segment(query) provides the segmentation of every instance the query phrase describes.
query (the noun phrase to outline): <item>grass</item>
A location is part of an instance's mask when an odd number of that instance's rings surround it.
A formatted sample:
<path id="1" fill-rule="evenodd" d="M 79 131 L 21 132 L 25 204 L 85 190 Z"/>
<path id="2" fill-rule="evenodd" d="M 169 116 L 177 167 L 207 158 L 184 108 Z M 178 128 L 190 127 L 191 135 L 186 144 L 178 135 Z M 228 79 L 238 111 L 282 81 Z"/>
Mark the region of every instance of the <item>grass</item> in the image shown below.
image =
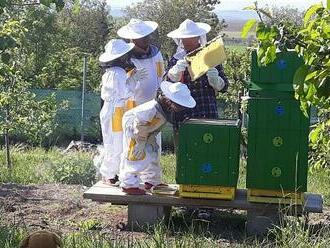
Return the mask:
<path id="1" fill-rule="evenodd" d="M 245 45 L 225 45 L 226 49 L 233 51 L 240 52 L 244 52 L 246 50 L 247 46 Z"/>
<path id="2" fill-rule="evenodd" d="M 92 160 L 93 154 L 85 152 L 72 152 L 64 154 L 59 148 L 53 148 L 47 151 L 41 148 L 21 149 L 15 146 L 12 150 L 13 166 L 11 178 L 5 165 L 5 155 L 4 150 L 0 151 L 0 183 L 7 183 L 9 182 L 23 184 L 34 184 L 55 183 L 55 182 L 71 184 L 81 184 L 89 186 L 96 182 L 96 172 Z M 330 175 L 329 171 L 321 170 L 314 170 L 308 174 L 308 191 L 323 194 L 326 205 L 330 205 Z M 163 169 L 163 180 L 168 183 L 175 183 L 175 155 L 170 153 L 162 154 L 161 161 L 161 165 Z M 238 188 L 245 188 L 245 184 L 246 164 L 244 160 L 241 160 L 238 184 Z"/>
<path id="3" fill-rule="evenodd" d="M 329 170 L 319 169 L 320 170 L 311 171 L 308 176 L 308 190 L 309 192 L 318 193 L 323 195 L 325 205 L 330 205 L 330 174 Z"/>
<path id="4" fill-rule="evenodd" d="M 115 233 L 104 233 L 96 227 L 101 225 L 91 219 L 81 223 L 77 232 L 63 235 L 63 248 L 78 248 L 137 247 L 160 247 L 164 248 L 179 247 L 217 247 L 225 245 L 233 247 L 328 247 L 330 240 L 330 232 L 327 228 L 315 229 L 306 225 L 303 221 L 296 218 L 287 218 L 283 226 L 275 229 L 270 236 L 262 240 L 246 238 L 244 231 L 245 216 L 228 213 L 230 217 L 223 213 L 215 218 L 210 222 L 191 218 L 176 212 L 172 217 L 170 224 L 161 224 L 146 231 L 146 238 L 141 238 L 130 235 L 123 236 Z M 63 154 L 61 150 L 56 148 L 47 151 L 40 148 L 27 149 L 23 150 L 16 147 L 12 150 L 14 168 L 11 179 L 4 165 L 4 152 L 0 150 L 0 182 L 11 182 L 23 184 L 37 183 L 37 184 L 57 182 L 68 183 L 79 183 L 90 185 L 95 182 L 95 171 L 92 161 L 92 153 L 74 152 Z M 319 170 L 309 173 L 308 186 L 310 192 L 323 194 L 326 206 L 330 204 L 330 176 L 328 171 Z M 14 225 L 5 227 L 1 221 L 1 211 L 0 213 L 0 247 L 7 248 L 18 247 L 19 241 L 23 239 L 27 231 Z M 175 154 L 164 154 L 161 158 L 164 182 L 175 183 Z M 245 161 L 241 160 L 238 188 L 245 188 Z M 216 225 L 214 219 L 218 220 Z"/>
<path id="5" fill-rule="evenodd" d="M 93 165 L 91 153 L 73 152 L 65 154 L 59 148 L 53 148 L 47 151 L 41 148 L 21 149 L 23 148 L 15 147 L 11 151 L 13 167 L 11 175 L 5 166 L 5 154 L 3 149 L 0 153 L 0 182 L 6 183 L 10 182 L 22 184 L 40 184 L 58 182 L 62 183 L 75 184 L 92 185 L 95 181 L 95 177 L 96 171 Z"/>
<path id="6" fill-rule="evenodd" d="M 177 230 L 169 225 L 162 223 L 145 230 L 146 234 L 142 238 L 138 236 L 122 236 L 115 233 L 103 233 L 99 231 L 81 230 L 70 234 L 62 235 L 63 248 L 99 248 L 122 247 L 159 248 L 191 247 L 198 248 L 207 247 L 211 248 L 216 247 L 279 247 L 287 248 L 296 247 L 311 247 L 327 248 L 330 241 L 330 234 L 329 230 L 324 229 L 314 233 L 313 230 L 306 226 L 303 221 L 291 220 L 286 220 L 286 223 L 281 227 L 274 229 L 269 236 L 262 239 L 248 238 L 243 236 L 241 240 L 234 239 L 223 239 L 220 235 L 215 235 L 205 229 L 196 227 L 196 225 L 187 226 L 186 229 Z M 15 248 L 19 246 L 19 243 L 27 234 L 26 230 L 17 228 L 15 226 L 5 227 L 0 225 L 0 247 L 5 248 Z"/>

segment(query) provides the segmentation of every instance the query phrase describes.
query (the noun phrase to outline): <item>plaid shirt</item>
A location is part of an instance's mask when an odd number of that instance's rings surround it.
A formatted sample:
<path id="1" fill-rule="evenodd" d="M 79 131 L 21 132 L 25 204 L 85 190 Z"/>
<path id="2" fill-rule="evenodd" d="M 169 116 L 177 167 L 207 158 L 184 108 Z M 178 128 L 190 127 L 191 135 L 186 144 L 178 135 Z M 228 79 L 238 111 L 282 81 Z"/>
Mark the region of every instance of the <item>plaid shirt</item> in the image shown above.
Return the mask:
<path id="1" fill-rule="evenodd" d="M 186 69 L 183 77 L 180 81 L 186 84 L 190 90 L 192 96 L 196 102 L 196 107 L 192 109 L 186 109 L 178 113 L 176 113 L 174 118 L 177 123 L 181 122 L 185 119 L 195 118 L 210 119 L 217 119 L 218 117 L 217 105 L 216 96 L 214 89 L 209 85 L 207 76 L 205 75 L 201 76 L 201 77 L 192 83 L 188 70 Z M 220 92 L 226 92 L 229 84 L 228 80 L 224 73 L 223 69 L 224 68 L 220 65 L 215 68 L 219 71 L 219 76 L 223 79 L 225 83 L 225 87 Z M 176 64 L 178 60 L 174 57 L 169 61 L 167 71 L 171 68 Z"/>

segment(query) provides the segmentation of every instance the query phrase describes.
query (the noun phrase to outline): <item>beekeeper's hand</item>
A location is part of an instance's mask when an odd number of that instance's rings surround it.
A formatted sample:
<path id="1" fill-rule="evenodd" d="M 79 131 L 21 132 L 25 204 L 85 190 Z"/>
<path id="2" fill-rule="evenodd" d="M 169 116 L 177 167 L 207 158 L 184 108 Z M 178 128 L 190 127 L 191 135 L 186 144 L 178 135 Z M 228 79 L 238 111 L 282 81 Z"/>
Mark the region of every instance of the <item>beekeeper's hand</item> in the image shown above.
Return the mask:
<path id="1" fill-rule="evenodd" d="M 225 83 L 223 79 L 219 76 L 218 70 L 216 68 L 212 68 L 208 70 L 206 74 L 208 79 L 209 85 L 216 91 L 220 91 L 225 87 Z"/>
<path id="2" fill-rule="evenodd" d="M 155 134 L 151 134 L 148 138 L 147 142 L 148 146 L 149 144 L 153 152 L 157 152 L 159 148 L 159 145 L 157 143 L 157 139 Z"/>
<path id="3" fill-rule="evenodd" d="M 135 159 L 140 160 L 142 159 L 145 154 L 145 151 L 146 141 L 138 140 L 136 140 L 136 143 L 133 149 L 132 154 L 135 158 Z"/>
<path id="4" fill-rule="evenodd" d="M 181 75 L 186 69 L 189 64 L 188 63 L 185 59 L 181 59 L 183 60 L 178 60 L 176 64 L 168 71 L 168 76 L 172 81 L 176 82 L 180 80 Z"/>
<path id="5" fill-rule="evenodd" d="M 148 73 L 146 69 L 145 68 L 141 68 L 139 69 L 135 69 L 132 73 L 128 80 L 133 81 L 136 83 L 138 81 L 140 81 L 146 79 L 148 77 Z"/>

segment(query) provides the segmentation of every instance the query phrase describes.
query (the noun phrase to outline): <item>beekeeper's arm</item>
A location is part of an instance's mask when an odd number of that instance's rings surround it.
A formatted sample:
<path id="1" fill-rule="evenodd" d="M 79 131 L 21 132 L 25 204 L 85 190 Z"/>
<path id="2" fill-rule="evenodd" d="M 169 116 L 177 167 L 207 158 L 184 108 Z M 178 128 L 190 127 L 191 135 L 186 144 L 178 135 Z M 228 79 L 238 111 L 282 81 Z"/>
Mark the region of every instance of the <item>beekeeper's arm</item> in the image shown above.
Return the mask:
<path id="1" fill-rule="evenodd" d="M 206 75 L 208 79 L 209 85 L 217 92 L 225 92 L 228 87 L 228 81 L 223 71 L 222 66 L 217 66 L 220 68 L 212 68 L 207 71 Z"/>
<path id="2" fill-rule="evenodd" d="M 126 103 L 130 96 L 130 92 L 126 82 L 127 78 L 127 74 L 123 71 L 119 71 L 115 73 L 113 86 L 115 90 L 114 89 L 115 94 L 114 99 L 114 109 L 112 119 L 112 131 L 115 132 L 120 132 L 123 130 L 122 127 L 122 120 L 124 112 L 124 108 Z"/>
<path id="3" fill-rule="evenodd" d="M 167 75 L 170 80 L 174 82 L 178 82 L 181 78 L 182 75 L 186 69 L 188 65 L 188 62 L 184 59 L 180 59 L 182 60 L 178 60 L 174 66 L 168 70 L 168 71 Z"/>
<path id="4" fill-rule="evenodd" d="M 134 121 L 134 134 L 136 142 L 136 144 L 134 148 L 133 153 L 136 158 L 141 158 L 142 155 L 143 157 L 145 147 L 147 142 L 152 141 L 152 136 L 156 136 L 158 134 L 159 130 L 161 127 L 165 122 L 161 119 L 156 116 L 156 111 L 149 111 L 147 112 L 143 113 L 138 113 Z"/>
<path id="5" fill-rule="evenodd" d="M 106 101 L 110 101 L 112 98 L 113 91 L 112 90 L 112 83 L 114 79 L 114 73 L 108 69 L 102 76 L 101 92 L 101 96 L 102 100 Z"/>

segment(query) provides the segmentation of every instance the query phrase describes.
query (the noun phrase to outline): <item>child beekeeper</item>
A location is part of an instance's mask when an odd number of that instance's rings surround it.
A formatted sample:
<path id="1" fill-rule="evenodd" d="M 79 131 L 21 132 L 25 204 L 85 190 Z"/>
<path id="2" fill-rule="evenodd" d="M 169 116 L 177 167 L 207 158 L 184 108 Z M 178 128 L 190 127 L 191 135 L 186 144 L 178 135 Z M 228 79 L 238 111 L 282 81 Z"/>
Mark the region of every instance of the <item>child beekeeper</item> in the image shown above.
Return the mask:
<path id="1" fill-rule="evenodd" d="M 129 53 L 134 47 L 134 43 L 127 43 L 123 40 L 119 39 L 111 39 L 105 47 L 105 51 L 99 58 L 99 60 L 105 70 L 102 79 L 101 97 L 104 102 L 100 114 L 101 127 L 104 147 L 103 154 L 103 159 L 100 167 L 100 171 L 104 183 L 111 184 L 117 184 L 121 160 L 123 135 L 122 122 L 122 118 L 124 113 L 130 104 L 130 98 L 135 87 L 137 81 L 144 77 L 145 73 L 144 69 L 136 70 L 128 76 L 127 71 L 132 70 L 133 68 L 130 62 Z"/>
<path id="2" fill-rule="evenodd" d="M 175 83 L 165 81 L 160 84 L 160 90 L 155 99 L 140 105 L 128 111 L 124 114 L 123 121 L 124 138 L 123 145 L 123 157 L 122 166 L 120 174 L 120 185 L 123 191 L 128 194 L 141 195 L 145 194 L 145 189 L 149 189 L 153 186 L 161 185 L 161 172 L 160 161 L 153 159 L 159 157 L 159 147 L 156 141 L 156 137 L 162 127 L 167 121 L 171 121 L 172 113 L 181 111 L 187 108 L 191 108 L 195 107 L 196 103 L 192 97 L 190 91 L 186 85 L 179 82 Z M 140 182 L 144 183 L 144 189 L 139 188 Z"/>

